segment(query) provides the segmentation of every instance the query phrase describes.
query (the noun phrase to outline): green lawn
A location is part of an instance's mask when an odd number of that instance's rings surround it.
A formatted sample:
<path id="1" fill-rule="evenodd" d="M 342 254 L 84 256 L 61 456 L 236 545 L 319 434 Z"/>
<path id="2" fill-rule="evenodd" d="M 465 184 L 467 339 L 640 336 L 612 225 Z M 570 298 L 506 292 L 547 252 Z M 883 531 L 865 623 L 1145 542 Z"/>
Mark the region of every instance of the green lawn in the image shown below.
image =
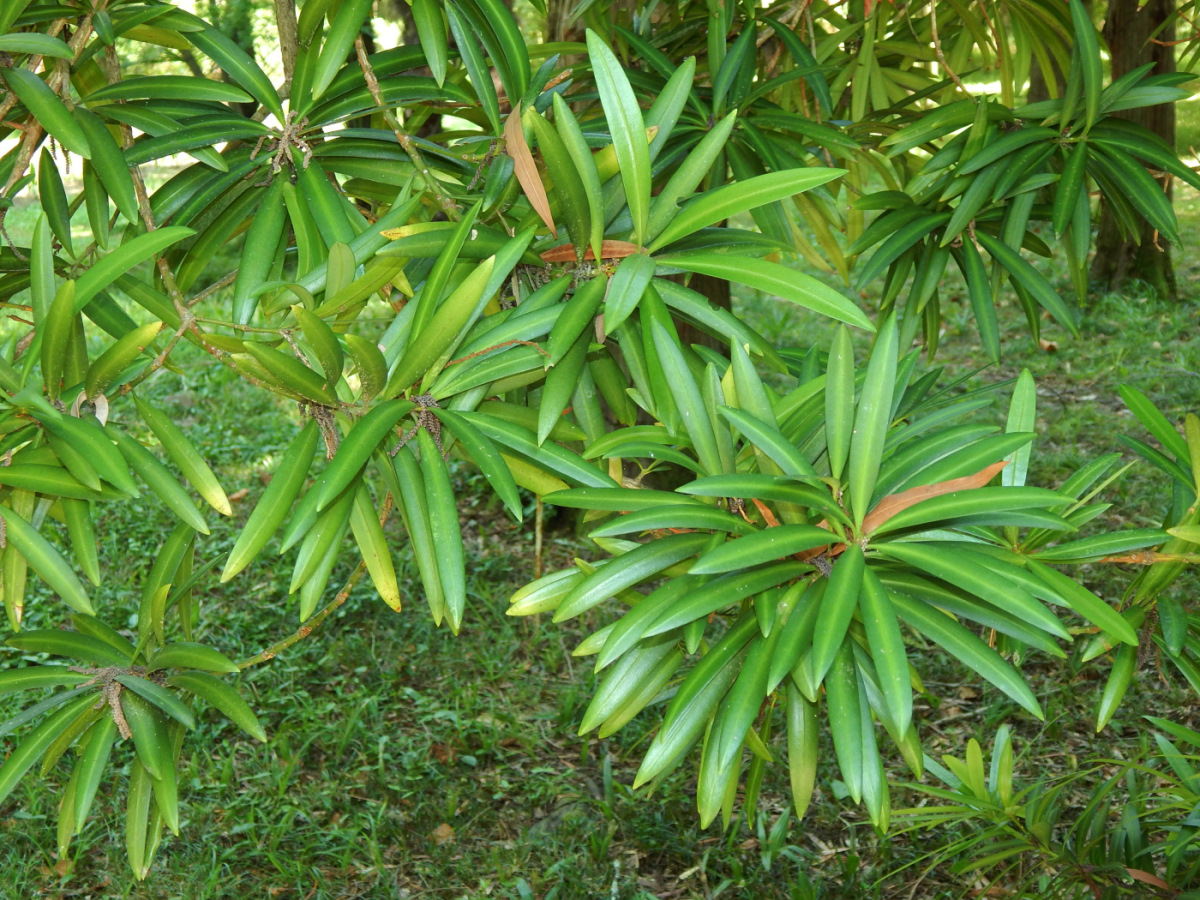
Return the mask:
<path id="1" fill-rule="evenodd" d="M 479 478 L 466 468 L 457 471 L 469 560 L 470 605 L 461 637 L 431 627 L 415 587 L 397 616 L 362 587 L 312 636 L 243 677 L 271 737 L 260 746 L 211 714 L 184 747 L 182 837 L 167 837 L 149 881 L 132 885 L 124 861 L 122 808 L 103 796 L 69 860 L 56 860 L 53 791 L 29 779 L 0 810 L 0 896 L 183 898 L 251 897 L 840 898 L 957 896 L 971 885 L 943 867 L 927 872 L 923 857 L 942 836 L 902 833 L 880 838 L 840 793 L 831 765 L 823 769 L 809 817 L 768 848 L 766 834 L 789 809 L 785 766 L 770 767 L 760 803 L 761 832 L 743 817 L 726 833 L 696 828 L 690 771 L 686 765 L 652 798 L 628 788 L 655 721 L 645 714 L 612 740 L 582 739 L 575 734 L 595 681 L 586 660 L 571 659 L 571 648 L 609 614 L 598 610 L 564 626 L 504 615 L 510 592 L 532 577 L 533 515 L 515 524 L 488 497 Z M 1001 305 L 1005 365 L 980 372 L 974 383 L 1004 381 L 1028 366 L 1039 382 L 1039 428 L 1030 482 L 1054 487 L 1086 460 L 1121 448 L 1116 435 L 1141 431 L 1115 395 L 1118 383 L 1143 389 L 1174 419 L 1200 407 L 1200 361 L 1194 288 L 1200 267 L 1184 250 L 1177 262 L 1186 300 L 1175 306 L 1136 293 L 1092 297 L 1077 339 L 1046 322 L 1052 352 L 1032 344 L 1014 301 Z M 1145 745 L 1142 713 L 1175 714 L 1192 697 L 1149 665 L 1108 731 L 1096 738 L 1089 720 L 1108 666 L 1034 659 L 1023 666 L 1048 713 L 1044 727 L 954 665 L 932 656 L 920 668 L 933 674 L 916 712 L 932 754 L 960 754 L 971 735 L 988 744 L 1001 721 L 1014 726 L 1023 777 L 1072 772 L 1093 756 L 1135 757 Z M 149 395 L 191 433 L 231 493 L 245 487 L 235 523 L 222 523 L 200 548 L 198 564 L 227 553 L 277 454 L 295 432 L 296 414 L 217 367 L 183 355 L 183 376 L 147 383 Z M 290 556 L 276 566 L 256 565 L 226 586 L 208 585 L 202 595 L 205 636 L 235 657 L 247 657 L 296 629 L 295 607 L 286 601 Z M 134 615 L 138 585 L 170 523 L 162 509 L 123 503 L 102 522 L 105 585 L 95 595 L 110 622 Z M 1092 528 L 1157 524 L 1166 498 L 1160 482 L 1141 464 L 1109 492 L 1114 508 Z M 948 279 L 941 292 L 947 327 L 936 363 L 961 374 L 979 368 L 981 357 L 965 295 Z M 829 340 L 826 324 L 778 301 L 738 296 L 739 307 L 770 337 L 798 345 Z M 559 569 L 584 553 L 570 515 L 548 519 L 546 566 Z M 1102 596 L 1114 600 L 1132 572 L 1107 570 L 1081 573 Z M 29 627 L 57 624 L 58 608 L 44 596 L 29 603 Z M 1189 247 L 1200 231 L 1198 203 L 1186 195 L 1179 207 Z M 417 583 L 405 540 L 394 532 L 402 583 Z M 0 720 L 20 707 L 7 696 L 0 701 Z M 898 790 L 893 807 L 914 803 L 914 795 Z M 990 416 L 1002 422 L 1007 388 Z M 62 764 L 49 774 L 50 789 L 66 774 Z M 893 757 L 893 775 L 907 777 Z"/>

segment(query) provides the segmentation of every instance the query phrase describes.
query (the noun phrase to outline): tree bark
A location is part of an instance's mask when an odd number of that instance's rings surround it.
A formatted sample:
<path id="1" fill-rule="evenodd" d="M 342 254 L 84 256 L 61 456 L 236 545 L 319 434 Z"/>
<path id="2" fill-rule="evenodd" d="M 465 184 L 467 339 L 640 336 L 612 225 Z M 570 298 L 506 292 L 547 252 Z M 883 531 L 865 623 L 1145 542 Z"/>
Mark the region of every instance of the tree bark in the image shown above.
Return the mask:
<path id="1" fill-rule="evenodd" d="M 274 6 L 282 60 L 284 71 L 284 82 L 282 88 L 282 96 L 289 97 L 298 53 L 297 13 L 295 0 L 274 0 Z"/>
<path id="2" fill-rule="evenodd" d="M 1102 203 L 1096 250 L 1091 269 L 1091 278 L 1108 290 L 1118 289 L 1131 280 L 1142 280 L 1165 298 L 1177 299 L 1176 281 L 1169 247 L 1148 224 L 1143 223 L 1139 235 L 1124 235 L 1112 214 Z M 1173 0 L 1150 0 L 1139 10 L 1137 0 L 1111 0 L 1103 32 L 1110 48 L 1111 78 L 1115 80 L 1134 68 L 1149 62 L 1155 62 L 1154 74 L 1174 72 L 1174 26 L 1163 29 L 1151 43 L 1150 37 L 1174 10 Z M 1127 111 L 1118 114 L 1149 129 L 1175 147 L 1175 109 L 1173 104 L 1167 104 Z"/>

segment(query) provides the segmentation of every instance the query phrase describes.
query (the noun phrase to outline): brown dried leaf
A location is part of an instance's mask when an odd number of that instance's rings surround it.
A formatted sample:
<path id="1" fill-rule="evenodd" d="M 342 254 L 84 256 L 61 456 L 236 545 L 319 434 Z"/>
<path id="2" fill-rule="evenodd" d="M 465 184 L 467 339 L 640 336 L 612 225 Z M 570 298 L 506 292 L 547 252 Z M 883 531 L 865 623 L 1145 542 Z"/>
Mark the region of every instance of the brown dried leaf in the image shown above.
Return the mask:
<path id="1" fill-rule="evenodd" d="M 249 492 L 248 488 L 243 488 L 229 494 L 227 499 L 231 502 L 236 502 L 245 499 Z"/>
<path id="2" fill-rule="evenodd" d="M 630 256 L 640 252 L 639 248 L 635 244 L 625 241 L 603 240 L 601 250 L 601 259 L 618 259 Z M 540 253 L 541 258 L 548 263 L 557 263 L 570 262 L 575 259 L 575 248 L 571 245 L 558 246 Z M 584 260 L 595 261 L 594 251 L 589 247 L 585 253 Z"/>
<path id="3" fill-rule="evenodd" d="M 903 510 L 925 500 L 956 491 L 980 488 L 988 484 L 994 476 L 1007 465 L 1007 461 L 999 461 L 972 475 L 949 480 L 931 485 L 918 486 L 902 492 L 884 497 L 863 521 L 863 534 L 869 534 Z"/>
<path id="4" fill-rule="evenodd" d="M 1171 887 L 1167 882 L 1156 876 L 1143 870 L 1131 868 L 1127 868 L 1126 870 L 1132 879 L 1155 886 L 1164 890 L 1170 891 Z"/>
<path id="5" fill-rule="evenodd" d="M 504 133 L 506 151 L 514 161 L 514 172 L 532 207 L 555 236 L 557 235 L 545 188 L 529 147 L 525 139 L 521 122 L 521 102 L 517 101 L 505 122 Z"/>
<path id="6" fill-rule="evenodd" d="M 1057 351 L 1059 348 L 1058 342 L 1049 340 L 1043 338 L 1039 338 L 1039 345 L 1043 351 L 1052 353 Z"/>
<path id="7" fill-rule="evenodd" d="M 768 527 L 777 527 L 779 522 L 769 508 L 763 504 L 758 498 L 752 498 L 753 502 L 762 516 Z"/>
<path id="8" fill-rule="evenodd" d="M 434 843 L 440 846 L 445 844 L 454 842 L 456 837 L 453 827 L 446 823 L 442 823 L 432 832 L 430 836 Z"/>
<path id="9" fill-rule="evenodd" d="M 1123 555 L 1105 556 L 1099 562 L 1108 563 L 1118 563 L 1149 566 L 1161 561 L 1169 560 L 1173 555 L 1157 553 L 1151 550 L 1142 550 Z"/>

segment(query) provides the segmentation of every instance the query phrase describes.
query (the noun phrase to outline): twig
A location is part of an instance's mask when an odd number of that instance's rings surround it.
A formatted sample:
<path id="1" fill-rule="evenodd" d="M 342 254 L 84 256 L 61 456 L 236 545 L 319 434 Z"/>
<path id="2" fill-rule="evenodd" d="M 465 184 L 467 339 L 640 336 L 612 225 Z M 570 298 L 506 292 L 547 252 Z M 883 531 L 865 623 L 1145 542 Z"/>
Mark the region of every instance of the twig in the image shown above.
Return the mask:
<path id="1" fill-rule="evenodd" d="M 398 119 L 386 105 L 379 83 L 369 60 L 361 34 L 355 40 L 356 54 L 372 97 L 395 136 L 429 190 L 438 206 L 450 221 L 455 221 L 460 217 L 458 207 L 445 191 L 441 184 L 429 169 L 412 138 L 404 129 Z"/>
<path id="2" fill-rule="evenodd" d="M 290 90 L 293 79 L 295 66 L 298 55 L 298 40 L 296 6 L 295 0 L 274 0 L 274 6 L 279 42 L 284 72 L 284 81 L 282 89 L 290 95 Z"/>
<path id="3" fill-rule="evenodd" d="M 936 0 L 930 5 L 931 17 L 931 24 L 933 44 L 939 63 L 955 84 L 965 93 L 969 93 L 961 80 L 948 64 L 942 49 L 938 33 L 936 13 Z"/>
<path id="4" fill-rule="evenodd" d="M 269 661 L 282 652 L 310 635 L 334 611 L 343 604 L 366 570 L 366 561 L 359 563 L 344 586 L 330 603 L 314 615 L 293 634 L 263 650 L 257 654 L 235 664 L 241 670 Z"/>
<path id="5" fill-rule="evenodd" d="M 193 296 L 186 304 L 189 309 L 193 308 L 202 301 L 218 291 L 234 283 L 237 277 L 238 271 L 236 269 L 211 285 Z"/>

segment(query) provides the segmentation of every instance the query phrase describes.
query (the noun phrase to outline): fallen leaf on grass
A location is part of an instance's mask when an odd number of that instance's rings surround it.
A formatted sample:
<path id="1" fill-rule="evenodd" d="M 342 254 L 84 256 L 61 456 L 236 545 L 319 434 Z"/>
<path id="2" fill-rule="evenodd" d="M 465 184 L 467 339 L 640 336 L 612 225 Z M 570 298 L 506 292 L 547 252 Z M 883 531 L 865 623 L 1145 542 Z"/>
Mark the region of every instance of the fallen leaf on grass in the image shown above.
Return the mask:
<path id="1" fill-rule="evenodd" d="M 456 836 L 453 827 L 446 823 L 442 823 L 432 832 L 430 836 L 434 843 L 439 846 L 454 842 Z"/>

